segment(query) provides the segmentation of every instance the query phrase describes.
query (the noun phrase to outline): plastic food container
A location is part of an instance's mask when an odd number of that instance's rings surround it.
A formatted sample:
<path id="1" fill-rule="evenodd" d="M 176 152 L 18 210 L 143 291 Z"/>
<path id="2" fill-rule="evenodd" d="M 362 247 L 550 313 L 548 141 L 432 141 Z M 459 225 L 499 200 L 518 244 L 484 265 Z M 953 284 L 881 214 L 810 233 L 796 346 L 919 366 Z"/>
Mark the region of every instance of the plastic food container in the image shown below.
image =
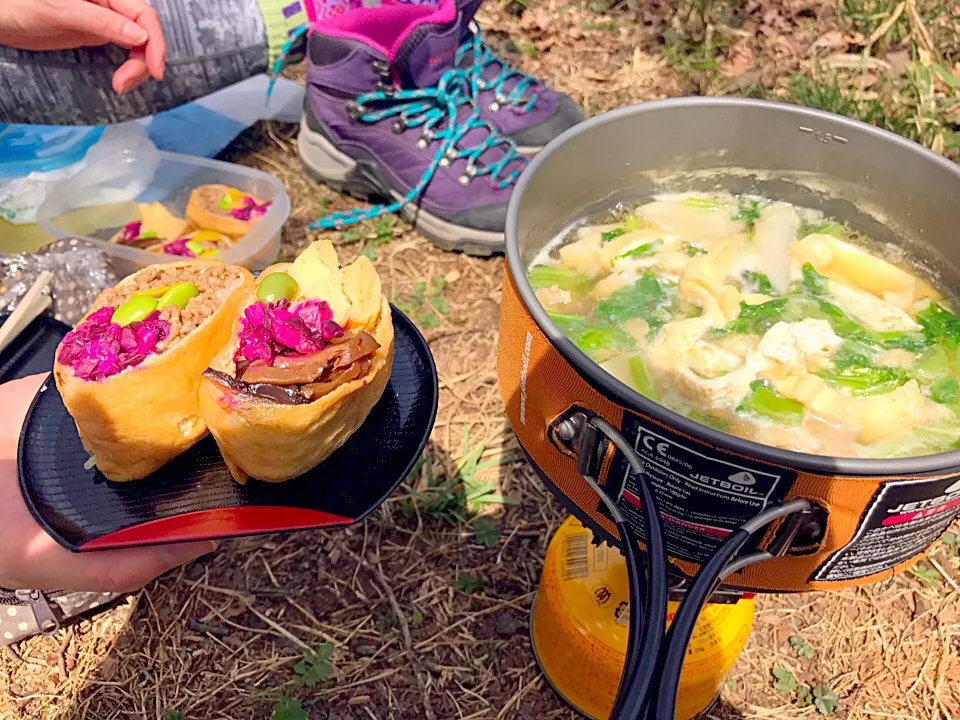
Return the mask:
<path id="1" fill-rule="evenodd" d="M 127 223 L 138 219 L 137 203 L 159 202 L 176 215 L 184 217 L 190 193 L 201 185 L 224 184 L 272 204 L 265 215 L 231 248 L 221 251 L 219 259 L 259 271 L 275 261 L 279 253 L 282 227 L 290 213 L 290 202 L 282 183 L 271 175 L 258 170 L 224 162 L 159 151 L 125 150 L 57 185 L 37 211 L 37 222 L 42 230 L 55 238 L 78 238 L 88 240 L 104 250 L 119 274 L 129 274 L 149 264 L 183 259 L 108 242 L 109 238 Z"/>

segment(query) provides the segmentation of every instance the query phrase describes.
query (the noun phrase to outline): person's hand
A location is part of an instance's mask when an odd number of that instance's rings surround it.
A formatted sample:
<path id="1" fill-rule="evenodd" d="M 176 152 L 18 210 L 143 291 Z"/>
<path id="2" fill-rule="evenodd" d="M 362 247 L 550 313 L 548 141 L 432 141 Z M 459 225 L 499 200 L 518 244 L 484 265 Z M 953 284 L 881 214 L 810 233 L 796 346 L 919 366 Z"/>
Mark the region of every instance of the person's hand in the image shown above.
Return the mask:
<path id="1" fill-rule="evenodd" d="M 143 548 L 112 550 L 74 554 L 60 546 L 34 520 L 25 504 L 19 488 L 17 465 L 17 452 L 20 430 L 28 408 L 45 376 L 36 375 L 0 385 L 0 484 L 0 587 L 12 589 L 118 592 L 131 592 L 137 590 L 159 575 L 214 550 L 217 545 L 213 541 L 195 542 Z"/>
<path id="2" fill-rule="evenodd" d="M 145 0 L 0 0 L 0 44 L 18 49 L 39 51 L 72 49 L 113 44 L 129 49 L 129 58 L 114 73 L 112 84 L 117 93 L 127 92 L 144 82 L 151 76 L 158 81 L 163 78 L 166 58 L 166 46 L 158 14 Z"/>

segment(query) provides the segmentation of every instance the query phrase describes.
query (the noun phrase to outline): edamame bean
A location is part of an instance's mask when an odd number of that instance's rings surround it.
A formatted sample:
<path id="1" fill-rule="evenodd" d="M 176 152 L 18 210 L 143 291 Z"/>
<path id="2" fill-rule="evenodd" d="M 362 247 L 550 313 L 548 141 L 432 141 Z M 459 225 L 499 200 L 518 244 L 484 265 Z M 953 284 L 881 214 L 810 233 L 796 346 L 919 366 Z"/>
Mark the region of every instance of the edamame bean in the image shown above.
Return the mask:
<path id="1" fill-rule="evenodd" d="M 134 322 L 141 321 L 153 312 L 158 308 L 158 300 L 152 296 L 142 294 L 135 295 L 115 310 L 113 315 L 111 321 L 122 326 L 126 326 Z"/>
<path id="2" fill-rule="evenodd" d="M 194 240 L 190 240 L 186 242 L 186 246 L 196 257 L 200 257 L 206 248 L 201 242 Z"/>
<path id="3" fill-rule="evenodd" d="M 257 291 L 257 297 L 260 301 L 268 303 L 276 302 L 281 299 L 292 300 L 300 289 L 295 279 L 287 273 L 279 272 L 275 272 L 267 275 L 260 281 Z"/>
<path id="4" fill-rule="evenodd" d="M 182 282 L 175 285 L 166 292 L 158 301 L 157 309 L 162 309 L 174 303 L 179 309 L 184 309 L 192 298 L 197 296 L 199 292 L 196 286 L 188 282 Z"/>

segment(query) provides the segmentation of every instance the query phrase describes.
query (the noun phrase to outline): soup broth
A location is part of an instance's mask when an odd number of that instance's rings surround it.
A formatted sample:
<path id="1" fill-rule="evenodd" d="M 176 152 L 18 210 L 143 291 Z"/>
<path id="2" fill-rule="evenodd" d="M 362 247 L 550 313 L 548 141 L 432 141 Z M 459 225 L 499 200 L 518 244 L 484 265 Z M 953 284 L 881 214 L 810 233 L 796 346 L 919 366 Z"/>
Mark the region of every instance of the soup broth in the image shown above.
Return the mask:
<path id="1" fill-rule="evenodd" d="M 658 196 L 653 201 L 576 228 L 558 238 L 535 259 L 527 274 L 540 302 L 558 327 L 585 353 L 615 377 L 661 405 L 716 429 L 772 446 L 821 455 L 868 458 L 901 457 L 936 453 L 960 447 L 960 320 L 942 294 L 894 252 L 815 211 L 759 197 L 683 194 Z"/>

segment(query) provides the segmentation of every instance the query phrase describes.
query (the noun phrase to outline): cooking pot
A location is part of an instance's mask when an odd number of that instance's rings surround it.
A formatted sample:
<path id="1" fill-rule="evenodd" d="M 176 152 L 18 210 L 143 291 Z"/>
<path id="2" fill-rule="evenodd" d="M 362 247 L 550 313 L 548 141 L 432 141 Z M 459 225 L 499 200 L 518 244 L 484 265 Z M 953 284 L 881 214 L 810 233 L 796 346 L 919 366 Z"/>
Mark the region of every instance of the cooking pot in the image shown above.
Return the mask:
<path id="1" fill-rule="evenodd" d="M 528 459 L 551 490 L 584 524 L 611 542 L 618 542 L 617 529 L 578 469 L 578 431 L 597 415 L 618 429 L 637 451 L 659 504 L 670 562 L 675 570 L 691 577 L 733 530 L 765 508 L 801 497 L 814 507 L 801 518 L 779 520 L 753 541 L 753 549 L 776 556 L 730 575 L 725 583 L 743 590 L 777 592 L 836 588 L 882 580 L 914 563 L 960 514 L 960 451 L 898 459 L 860 459 L 822 456 L 779 449 L 729 435 L 667 410 L 606 373 L 564 336 L 540 305 L 526 277 L 527 267 L 549 242 L 585 216 L 662 192 L 717 191 L 757 195 L 823 211 L 880 241 L 902 247 L 924 276 L 949 295 L 960 288 L 960 274 L 953 262 L 960 223 L 960 167 L 904 138 L 850 119 L 790 105 L 741 99 L 685 98 L 634 105 L 589 120 L 561 135 L 537 155 L 515 188 L 508 212 L 498 367 L 498 381 L 509 420 Z M 595 451 L 596 473 L 642 539 L 637 481 L 613 446 L 598 441 Z"/>

